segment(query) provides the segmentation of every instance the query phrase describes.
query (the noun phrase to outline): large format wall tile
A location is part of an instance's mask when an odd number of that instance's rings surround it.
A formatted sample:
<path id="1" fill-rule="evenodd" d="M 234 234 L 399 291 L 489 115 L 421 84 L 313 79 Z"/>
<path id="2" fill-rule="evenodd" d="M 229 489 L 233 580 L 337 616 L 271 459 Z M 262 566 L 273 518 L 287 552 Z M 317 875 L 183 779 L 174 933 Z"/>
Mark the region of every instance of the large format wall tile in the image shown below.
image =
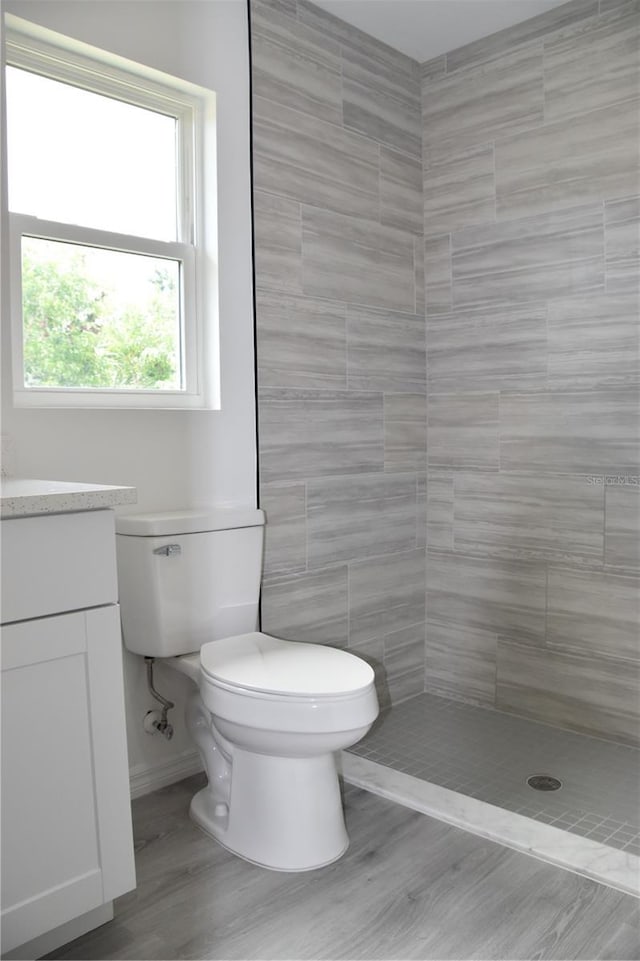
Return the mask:
<path id="1" fill-rule="evenodd" d="M 560 208 L 602 201 L 603 197 L 609 198 L 626 197 L 638 190 L 638 147 L 640 102 L 636 99 L 572 117 L 570 123 L 563 119 L 496 142 L 496 171 L 497 215 L 499 220 L 511 219 L 546 213 Z"/>
<path id="2" fill-rule="evenodd" d="M 447 67 L 447 55 L 444 54 L 425 62 L 421 66 L 421 80 L 431 80 L 441 77 L 446 73 Z"/>
<path id="3" fill-rule="evenodd" d="M 258 380 L 260 387 L 345 388 L 347 379 L 346 362 L 346 329 L 345 308 L 342 304 L 259 290 L 257 294 L 257 303 L 260 319 L 257 335 Z"/>
<path id="4" fill-rule="evenodd" d="M 441 622 L 435 614 L 429 617 L 427 629 L 425 675 L 425 686 L 428 691 L 444 696 L 460 698 L 493 707 L 495 697 L 497 636 L 494 632 L 465 626 L 447 619 Z"/>
<path id="5" fill-rule="evenodd" d="M 527 474 L 484 473 L 457 473 L 454 482 L 454 546 L 456 551 L 525 560 L 534 559 L 567 562 L 576 565 L 602 566 L 604 533 L 604 488 L 588 483 L 584 477 L 531 475 Z"/>
<path id="6" fill-rule="evenodd" d="M 468 228 L 453 235 L 452 267 L 453 285 L 453 300 L 455 305 L 531 301 L 602 290 L 604 286 L 604 238 L 602 206 L 590 206 L 559 211 L 514 222 Z"/>
<path id="7" fill-rule="evenodd" d="M 426 397 L 424 393 L 393 393 L 384 395 L 384 462 L 385 470 L 396 471 L 423 471 L 426 467 Z"/>
<path id="8" fill-rule="evenodd" d="M 383 638 L 397 631 L 404 630 L 416 625 L 422 625 L 422 641 L 424 645 L 425 595 L 425 551 L 422 549 L 396 554 L 391 559 L 388 555 L 352 562 L 349 566 L 349 594 L 350 598 L 349 637 L 350 647 L 376 638 Z"/>
<path id="9" fill-rule="evenodd" d="M 426 506 L 427 510 L 426 529 L 426 537 L 429 550 L 436 550 L 453 551 L 454 489 L 454 476 L 451 471 L 437 470 L 430 470 L 427 475 L 426 484 Z"/>
<path id="10" fill-rule="evenodd" d="M 261 503 L 267 514 L 263 627 L 288 637 L 350 645 L 376 667 L 381 697 L 397 700 L 424 689 L 424 575 L 418 601 L 418 622 L 399 627 L 391 614 L 385 634 L 349 643 L 346 567 L 335 567 L 339 557 L 357 563 L 364 557 L 385 554 L 385 570 L 393 577 L 395 555 L 425 545 L 424 487 L 418 516 L 418 481 L 425 467 L 425 411 L 426 369 L 421 132 L 420 67 L 416 62 L 303 0 L 251 0 L 256 268 L 256 306 L 259 442 Z"/>
<path id="11" fill-rule="evenodd" d="M 418 139 L 420 139 L 420 67 L 417 62 L 368 36 L 365 41 L 352 47 L 345 58 L 344 67 L 346 75 L 376 92 L 399 101 L 410 103 L 418 121 Z"/>
<path id="12" fill-rule="evenodd" d="M 467 71 L 423 82 L 423 136 L 425 147 L 431 152 L 430 160 L 448 153 L 453 145 L 458 149 L 476 144 L 484 144 L 497 137 L 528 128 L 543 121 L 543 66 L 542 45 L 520 49 L 474 71 Z"/>
<path id="13" fill-rule="evenodd" d="M 576 0 L 421 66 L 305 0 L 253 0 L 255 118 L 255 213 L 261 486 L 268 519 L 263 627 L 288 637 L 347 645 L 375 664 L 382 696 L 397 701 L 424 689 L 424 597 L 418 596 L 421 552 L 430 547 L 426 671 L 427 689 L 629 741 L 639 711 L 631 651 L 633 572 L 638 570 L 638 431 L 639 155 L 637 0 Z M 428 380 L 429 468 L 425 472 L 423 403 Z M 548 635 L 545 631 L 546 567 L 550 561 Z"/>
<path id="14" fill-rule="evenodd" d="M 310 570 L 340 561 L 359 559 L 413 549 L 416 544 L 416 480 L 414 474 L 402 474 L 366 475 L 362 473 L 353 477 L 332 477 L 312 479 L 307 485 L 308 563 Z"/>
<path id="15" fill-rule="evenodd" d="M 377 218 L 379 205 L 379 184 L 378 145 L 346 131 L 342 127 L 258 97 L 254 102 L 254 182 L 257 189 L 281 195 L 305 204 L 312 204 L 365 218 Z"/>
<path id="16" fill-rule="evenodd" d="M 252 58 L 253 82 L 262 97 L 279 104 L 309 113 L 319 118 L 336 123 L 342 122 L 342 98 L 340 46 L 312 29 L 298 22 L 295 15 L 291 16 L 255 1 L 252 5 Z"/>
<path id="17" fill-rule="evenodd" d="M 571 0 L 540 15 L 516 24 L 503 30 L 472 42 L 446 54 L 447 72 L 470 67 L 504 56 L 510 49 L 548 37 L 598 13 L 598 0 Z"/>
<path id="18" fill-rule="evenodd" d="M 623 388 L 638 384 L 640 380 L 640 326 L 638 322 L 638 296 L 605 294 L 551 301 L 548 306 L 548 384 L 551 389 L 576 389 Z"/>
<path id="19" fill-rule="evenodd" d="M 638 485 L 640 478 L 621 478 L 618 483 L 607 485 L 605 491 L 605 566 L 609 568 L 623 568 L 640 572 L 640 489 Z M 611 480 L 618 481 L 618 477 Z"/>
<path id="20" fill-rule="evenodd" d="M 413 237 L 394 228 L 382 226 L 376 221 L 346 216 L 309 206 L 303 206 L 303 284 L 306 295 L 341 299 L 351 303 L 381 307 L 413 313 L 415 306 L 415 289 Z"/>
<path id="21" fill-rule="evenodd" d="M 640 471 L 639 379 L 640 203 L 637 196 L 640 153 L 639 0 L 575 0 L 446 55 L 422 67 L 428 411 L 427 544 L 429 549 L 426 687 L 445 696 L 461 697 L 608 737 L 635 738 L 639 708 L 633 667 L 638 620 L 633 574 L 640 563 L 640 499 L 633 485 Z M 508 574 L 521 580 L 496 589 L 489 582 Z M 551 562 L 548 612 L 546 569 Z"/>
<path id="22" fill-rule="evenodd" d="M 424 692 L 425 634 L 425 624 L 421 623 L 386 635 L 384 639 L 384 666 L 388 693 L 392 704 Z"/>
<path id="23" fill-rule="evenodd" d="M 426 308 L 425 289 L 425 259 L 424 238 L 416 236 L 414 239 L 414 267 L 415 289 L 415 312 L 424 317 Z"/>
<path id="24" fill-rule="evenodd" d="M 425 238 L 424 247 L 424 273 L 425 297 L 427 312 L 446 310 L 450 308 L 452 303 L 451 247 L 451 234 L 446 234 L 439 236 Z"/>
<path id="25" fill-rule="evenodd" d="M 345 126 L 366 136 L 415 157 L 421 157 L 420 109 L 413 97 L 400 99 L 372 86 L 368 78 L 362 78 L 361 72 L 353 69 L 351 63 L 347 61 L 343 70 L 343 84 L 344 100 L 343 113 Z"/>
<path id="26" fill-rule="evenodd" d="M 420 160 L 385 147 L 380 147 L 380 219 L 382 224 L 422 236 L 423 230 L 422 197 L 422 164 Z"/>
<path id="27" fill-rule="evenodd" d="M 633 744 L 638 744 L 638 669 L 629 662 L 619 660 L 554 651 L 524 644 L 517 644 L 501 638 L 498 643 L 497 676 L 497 707 L 566 727 L 621 740 Z"/>
<path id="28" fill-rule="evenodd" d="M 509 394 L 500 399 L 500 461 L 502 469 L 522 471 L 561 472 L 593 474 L 638 473 L 640 459 L 638 398 L 636 391 L 604 391 L 561 392 Z"/>
<path id="29" fill-rule="evenodd" d="M 350 61 L 368 61 L 370 72 L 384 78 L 392 84 L 404 84 L 403 89 L 407 90 L 413 82 L 420 77 L 420 65 L 414 60 L 335 16 L 331 15 L 308 0 L 299 0 L 297 7 L 299 21 L 340 44 L 344 59 Z"/>
<path id="30" fill-rule="evenodd" d="M 347 371 L 349 389 L 424 392 L 426 388 L 425 347 L 425 322 L 423 316 L 385 310 L 347 306 Z"/>
<path id="31" fill-rule="evenodd" d="M 347 567 L 343 566 L 312 573 L 306 573 L 265 580 L 262 590 L 262 626 L 264 630 L 284 639 L 346 647 L 348 638 L 348 602 Z"/>
<path id="32" fill-rule="evenodd" d="M 383 395 L 366 392 L 315 391 L 267 388 L 260 392 L 261 478 L 265 483 L 331 474 L 349 474 L 383 469 Z"/>
<path id="33" fill-rule="evenodd" d="M 303 572 L 306 568 L 306 498 L 305 485 L 300 483 L 281 485 L 261 485 L 260 505 L 266 515 L 263 571 L 265 578 L 277 574 Z"/>
<path id="34" fill-rule="evenodd" d="M 427 367 L 429 390 L 433 392 L 459 392 L 504 389 L 544 389 L 546 385 L 547 361 L 546 306 L 533 304 L 527 307 L 485 308 L 454 311 L 428 316 L 427 339 Z"/>
<path id="35" fill-rule="evenodd" d="M 614 10 L 614 16 L 590 20 L 583 30 L 545 45 L 545 117 L 547 121 L 562 119 L 637 96 L 640 67 L 640 21 L 637 9 L 622 21 Z"/>
<path id="36" fill-rule="evenodd" d="M 393 147 L 417 158 L 421 158 L 421 122 L 419 97 L 420 87 L 419 68 L 416 63 L 404 71 L 400 56 L 389 58 L 384 50 L 380 56 L 380 48 L 375 49 L 370 44 L 352 49 L 351 54 L 343 59 L 343 117 L 345 126 L 358 131 L 381 143 Z"/>
<path id="37" fill-rule="evenodd" d="M 255 274 L 257 287 L 266 287 L 291 292 L 301 292 L 302 230 L 300 204 L 276 196 L 254 191 Z"/>
<path id="38" fill-rule="evenodd" d="M 640 292 L 640 197 L 637 196 L 605 204 L 606 288 L 608 292 L 626 292 L 633 295 L 637 298 Z"/>
<path id="39" fill-rule="evenodd" d="M 250 12 L 252 27 L 255 27 L 257 23 L 270 23 L 274 17 L 291 19 L 297 17 L 297 0 L 251 0 Z"/>
<path id="40" fill-rule="evenodd" d="M 619 13 L 626 17 L 630 13 L 638 10 L 638 0 L 600 0 L 600 14 Z"/>
<path id="41" fill-rule="evenodd" d="M 494 222 L 496 218 L 495 199 L 495 172 L 493 144 L 482 144 L 467 149 L 461 153 L 455 152 L 431 161 L 427 152 L 424 167 L 424 225 L 425 235 L 440 234 L 471 225 Z"/>
<path id="42" fill-rule="evenodd" d="M 548 575 L 547 620 L 547 644 L 553 648 L 587 655 L 621 658 L 640 663 L 640 578 L 596 571 L 577 571 L 550 567 Z"/>
<path id="43" fill-rule="evenodd" d="M 429 395 L 427 403 L 428 441 L 428 467 L 463 468 L 473 468 L 489 470 L 497 470 L 499 466 L 499 442 L 498 437 L 499 417 L 498 404 L 499 396 L 497 392 L 477 393 L 470 393 Z"/>
<path id="44" fill-rule="evenodd" d="M 416 547 L 426 547 L 427 543 L 427 477 L 426 472 L 416 472 L 417 504 L 416 541 Z"/>
<path id="45" fill-rule="evenodd" d="M 485 557 L 470 557 L 459 554 L 442 554 L 429 551 L 427 562 L 427 638 L 431 622 L 448 626 L 451 631 L 457 627 L 497 635 L 504 635 L 540 643 L 544 641 L 546 572 L 544 564 L 522 563 Z"/>

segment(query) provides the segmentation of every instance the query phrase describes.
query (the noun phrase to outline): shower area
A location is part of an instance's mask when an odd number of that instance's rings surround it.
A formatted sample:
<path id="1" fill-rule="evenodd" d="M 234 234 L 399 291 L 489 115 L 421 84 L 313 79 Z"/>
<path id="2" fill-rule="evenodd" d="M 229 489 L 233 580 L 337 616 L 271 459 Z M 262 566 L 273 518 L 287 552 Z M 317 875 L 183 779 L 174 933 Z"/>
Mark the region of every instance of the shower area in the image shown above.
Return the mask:
<path id="1" fill-rule="evenodd" d="M 640 844 L 638 633 L 640 546 L 639 436 L 640 10 L 637 0 L 572 0 L 541 15 L 421 64 L 304 0 L 251 0 L 252 86 L 260 501 L 267 518 L 261 626 L 280 637 L 330 644 L 357 652 L 376 668 L 382 712 L 371 733 L 342 760 L 346 780 L 631 891 L 638 883 Z"/>

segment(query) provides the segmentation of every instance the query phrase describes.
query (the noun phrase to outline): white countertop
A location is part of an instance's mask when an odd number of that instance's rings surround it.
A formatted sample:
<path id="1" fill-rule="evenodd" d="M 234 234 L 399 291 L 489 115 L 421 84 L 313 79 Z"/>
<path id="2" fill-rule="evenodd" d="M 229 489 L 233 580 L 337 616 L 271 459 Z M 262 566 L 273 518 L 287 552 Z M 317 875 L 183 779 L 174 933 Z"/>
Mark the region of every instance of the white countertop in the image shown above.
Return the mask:
<path id="1" fill-rule="evenodd" d="M 0 484 L 0 517 L 7 518 L 53 513 L 84 511 L 137 503 L 137 488 L 32 479 L 12 478 L 3 478 Z"/>

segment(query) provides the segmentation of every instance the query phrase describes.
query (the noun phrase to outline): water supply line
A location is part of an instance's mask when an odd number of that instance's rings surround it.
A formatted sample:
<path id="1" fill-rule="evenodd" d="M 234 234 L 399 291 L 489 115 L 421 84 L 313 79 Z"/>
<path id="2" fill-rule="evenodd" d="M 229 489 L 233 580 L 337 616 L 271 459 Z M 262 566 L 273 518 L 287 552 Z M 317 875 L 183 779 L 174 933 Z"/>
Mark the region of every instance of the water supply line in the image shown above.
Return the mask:
<path id="1" fill-rule="evenodd" d="M 147 683 L 150 692 L 155 699 L 161 704 L 162 708 L 161 712 L 154 711 L 148 712 L 145 721 L 145 729 L 151 733 L 156 732 L 161 734 L 169 741 L 173 736 L 174 730 L 171 724 L 168 720 L 168 712 L 175 706 L 173 702 L 162 695 L 155 689 L 153 681 L 153 666 L 155 658 L 151 657 L 145 656 Z"/>

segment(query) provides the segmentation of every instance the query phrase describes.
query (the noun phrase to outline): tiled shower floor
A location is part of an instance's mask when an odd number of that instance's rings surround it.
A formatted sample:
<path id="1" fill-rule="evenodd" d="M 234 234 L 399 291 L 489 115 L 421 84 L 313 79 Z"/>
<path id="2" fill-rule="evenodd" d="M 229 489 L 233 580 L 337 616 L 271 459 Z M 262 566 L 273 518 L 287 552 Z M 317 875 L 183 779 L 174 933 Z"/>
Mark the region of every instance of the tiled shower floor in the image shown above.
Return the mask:
<path id="1" fill-rule="evenodd" d="M 351 749 L 351 753 L 414 777 L 636 855 L 640 855 L 640 752 L 635 748 L 559 729 L 529 720 L 429 694 L 421 694 L 383 713 L 367 736 Z M 532 774 L 549 774 L 563 781 L 560 791 L 540 793 L 525 783 Z"/>

